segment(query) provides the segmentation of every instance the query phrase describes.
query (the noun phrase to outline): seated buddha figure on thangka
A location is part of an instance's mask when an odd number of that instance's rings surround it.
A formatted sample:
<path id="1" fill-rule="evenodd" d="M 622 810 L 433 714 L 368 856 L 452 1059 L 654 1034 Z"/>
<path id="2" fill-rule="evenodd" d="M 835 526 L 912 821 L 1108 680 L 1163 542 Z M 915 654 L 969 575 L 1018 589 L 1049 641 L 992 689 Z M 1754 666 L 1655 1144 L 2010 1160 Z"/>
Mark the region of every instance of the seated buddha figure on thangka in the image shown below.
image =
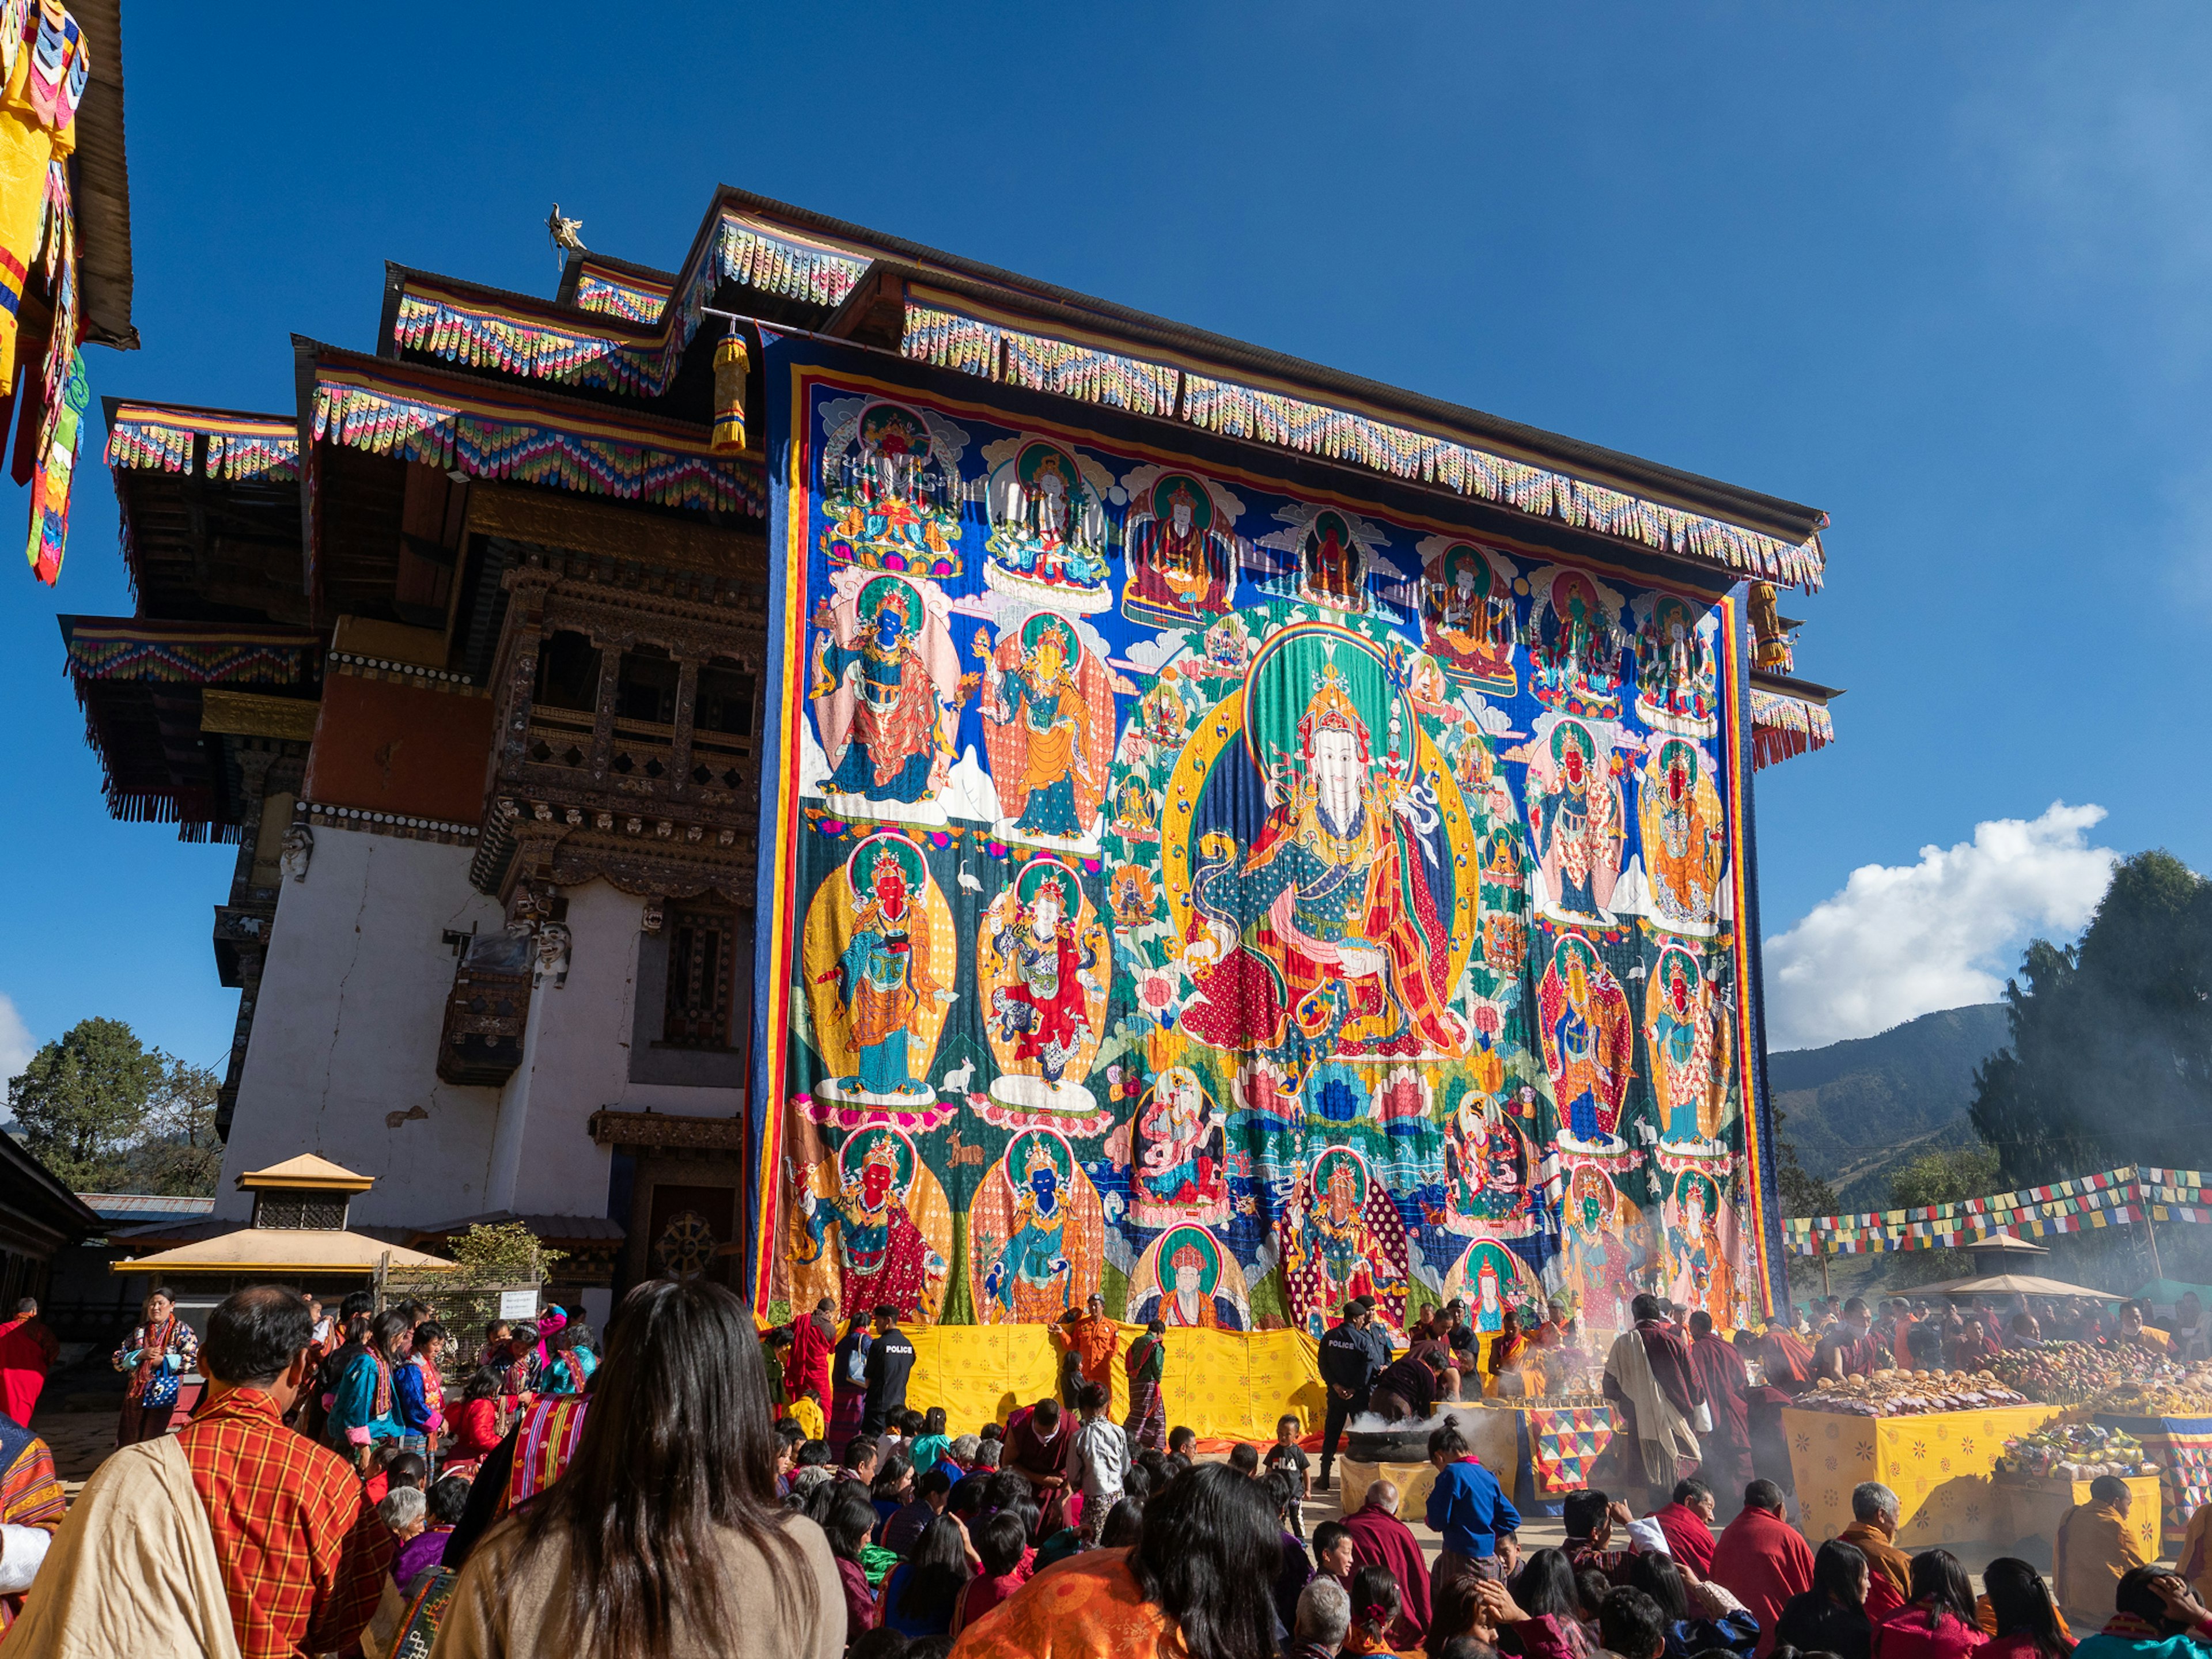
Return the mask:
<path id="1" fill-rule="evenodd" d="M 962 574 L 960 460 L 969 437 L 961 427 L 933 411 L 884 400 L 848 397 L 824 404 L 819 510 L 823 522 L 818 547 L 830 565 L 898 571 L 943 579 Z"/>
<path id="2" fill-rule="evenodd" d="M 806 1169 L 799 1201 L 790 1218 L 789 1268 L 795 1297 L 809 1306 L 823 1294 L 837 1297 L 848 1310 L 865 1310 L 889 1303 L 903 1319 L 933 1320 L 942 1300 L 952 1253 L 951 1216 L 945 1193 L 908 1135 L 879 1124 L 848 1133 L 836 1150 Z"/>
<path id="3" fill-rule="evenodd" d="M 1474 832 L 1458 788 L 1389 672 L 1386 653 L 1364 636 L 1324 623 L 1279 632 L 1255 657 L 1242 689 L 1200 719 L 1174 769 L 1162 830 L 1168 900 L 1196 994 L 1182 1011 L 1182 1030 L 1218 1049 L 1256 1052 L 1285 1066 L 1297 1089 L 1320 1061 L 1338 1055 L 1457 1055 L 1468 1033 L 1449 1000 L 1474 943 L 1477 892 L 1465 854 Z"/>
<path id="4" fill-rule="evenodd" d="M 864 814 L 945 819 L 937 799 L 950 766 L 958 714 L 975 683 L 963 677 L 947 623 L 949 605 L 933 582 L 848 568 L 837 571 L 813 615 L 809 696 L 820 772 L 810 780 L 815 791 Z"/>
<path id="5" fill-rule="evenodd" d="M 974 1302 L 981 1323 L 1042 1323 L 1056 1320 L 1068 1307 L 1081 1307 L 1099 1287 L 1103 1261 L 1103 1218 L 1099 1195 L 1081 1168 L 1070 1141 L 1053 1127 L 1032 1127 L 1018 1132 L 979 1189 L 969 1212 L 969 1254 Z"/>
<path id="6" fill-rule="evenodd" d="M 1243 509 L 1242 501 L 1224 487 L 1192 473 L 1150 464 L 1125 475 L 1121 486 L 1131 501 L 1123 533 L 1127 574 L 1121 600 L 1122 615 L 1134 622 L 1179 629 L 1204 625 L 1230 611 L 1240 557 L 1234 526 Z"/>
<path id="7" fill-rule="evenodd" d="M 1051 440 L 1025 435 L 986 443 L 981 453 L 989 471 L 984 486 L 991 526 L 986 545 L 985 581 L 993 591 L 1064 612 L 1080 614 L 1106 610 L 1113 605 L 1107 553 L 1111 532 L 1104 497 L 1114 486 L 1111 474 L 1097 459 Z"/>

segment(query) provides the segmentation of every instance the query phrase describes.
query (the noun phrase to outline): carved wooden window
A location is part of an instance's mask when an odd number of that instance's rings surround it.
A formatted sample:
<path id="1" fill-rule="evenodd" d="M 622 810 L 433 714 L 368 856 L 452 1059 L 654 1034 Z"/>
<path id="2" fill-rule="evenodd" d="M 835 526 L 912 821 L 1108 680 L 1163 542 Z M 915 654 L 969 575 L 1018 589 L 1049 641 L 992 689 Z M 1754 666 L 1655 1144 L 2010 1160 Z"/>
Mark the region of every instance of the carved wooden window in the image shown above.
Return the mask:
<path id="1" fill-rule="evenodd" d="M 679 667 L 661 647 L 641 645 L 624 653 L 620 665 L 617 714 L 623 719 L 666 725 L 674 721 Z"/>
<path id="2" fill-rule="evenodd" d="M 600 672 L 600 653 L 584 635 L 563 629 L 551 634 L 541 642 L 534 701 L 538 706 L 586 712 L 592 712 L 596 705 Z"/>
<path id="3" fill-rule="evenodd" d="M 730 1014 L 735 963 L 735 918 L 730 912 L 702 907 L 672 906 L 664 927 L 669 942 L 664 1042 L 675 1046 L 720 1048 L 729 1047 Z"/>
<path id="4" fill-rule="evenodd" d="M 757 677 L 753 673 L 716 660 L 700 668 L 695 714 L 695 731 L 741 737 L 753 735 L 757 692 Z"/>

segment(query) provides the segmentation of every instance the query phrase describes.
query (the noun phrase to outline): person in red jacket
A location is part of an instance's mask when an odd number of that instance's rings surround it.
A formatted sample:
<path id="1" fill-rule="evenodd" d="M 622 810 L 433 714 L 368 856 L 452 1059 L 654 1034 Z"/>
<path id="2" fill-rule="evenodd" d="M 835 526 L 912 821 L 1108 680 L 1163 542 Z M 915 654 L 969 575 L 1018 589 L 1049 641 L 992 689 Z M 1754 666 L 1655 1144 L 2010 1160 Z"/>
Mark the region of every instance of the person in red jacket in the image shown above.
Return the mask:
<path id="1" fill-rule="evenodd" d="M 1805 1538 L 1784 1519 L 1785 1500 L 1780 1488 L 1770 1480 L 1756 1480 L 1746 1486 L 1743 1511 L 1726 1528 L 1715 1547 L 1709 1577 L 1733 1594 L 1758 1620 L 1761 1633 L 1756 1659 L 1765 1659 L 1775 1644 L 1774 1626 L 1789 1601 L 1813 1587 L 1814 1554 Z"/>
<path id="2" fill-rule="evenodd" d="M 1912 1557 L 1910 1586 L 1912 1596 L 1906 1605 L 1875 1627 L 1870 1659 L 1964 1659 L 1989 1641 L 1978 1625 L 1972 1585 L 1959 1561 L 1947 1551 L 1930 1548 Z"/>

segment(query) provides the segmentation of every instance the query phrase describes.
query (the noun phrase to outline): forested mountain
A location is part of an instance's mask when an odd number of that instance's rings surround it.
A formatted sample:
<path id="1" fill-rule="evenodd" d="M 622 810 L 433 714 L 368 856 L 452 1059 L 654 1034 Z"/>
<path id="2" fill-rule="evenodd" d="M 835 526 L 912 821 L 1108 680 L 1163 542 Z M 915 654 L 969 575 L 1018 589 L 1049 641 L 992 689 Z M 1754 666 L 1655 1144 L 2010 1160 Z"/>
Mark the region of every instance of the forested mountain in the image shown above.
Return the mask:
<path id="1" fill-rule="evenodd" d="M 1820 1048 L 1769 1054 L 1767 1068 L 1775 1105 L 1787 1117 L 1781 1132 L 1809 1175 L 1829 1182 L 1844 1211 L 1886 1206 L 1890 1172 L 1924 1151 L 1972 1142 L 1977 1138 L 1967 1114 L 1975 1097 L 1974 1070 L 2008 1041 L 2006 1010 L 1998 1003 L 1932 1012 L 1869 1038 L 1848 1040 Z"/>

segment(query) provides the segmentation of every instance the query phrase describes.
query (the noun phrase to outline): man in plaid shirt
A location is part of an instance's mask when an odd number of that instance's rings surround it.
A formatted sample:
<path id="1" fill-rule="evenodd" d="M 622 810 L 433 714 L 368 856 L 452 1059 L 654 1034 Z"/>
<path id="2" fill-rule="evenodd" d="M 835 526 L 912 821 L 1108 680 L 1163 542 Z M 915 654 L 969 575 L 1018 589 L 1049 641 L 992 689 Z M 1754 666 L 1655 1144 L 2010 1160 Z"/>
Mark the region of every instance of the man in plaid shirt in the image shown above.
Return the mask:
<path id="1" fill-rule="evenodd" d="M 163 1442 L 127 1448 L 101 1466 L 70 1510 L 10 1638 L 34 1652 L 65 1631 L 130 1631 L 182 1652 L 206 1646 L 200 1626 L 216 1613 L 200 1590 L 210 1565 L 220 1580 L 242 1659 L 283 1659 L 349 1648 L 374 1613 L 395 1546 L 343 1459 L 284 1427 L 282 1420 L 311 1377 L 312 1322 L 307 1302 L 289 1289 L 263 1285 L 233 1293 L 211 1316 L 200 1359 L 210 1381 L 206 1401 L 191 1423 Z"/>

